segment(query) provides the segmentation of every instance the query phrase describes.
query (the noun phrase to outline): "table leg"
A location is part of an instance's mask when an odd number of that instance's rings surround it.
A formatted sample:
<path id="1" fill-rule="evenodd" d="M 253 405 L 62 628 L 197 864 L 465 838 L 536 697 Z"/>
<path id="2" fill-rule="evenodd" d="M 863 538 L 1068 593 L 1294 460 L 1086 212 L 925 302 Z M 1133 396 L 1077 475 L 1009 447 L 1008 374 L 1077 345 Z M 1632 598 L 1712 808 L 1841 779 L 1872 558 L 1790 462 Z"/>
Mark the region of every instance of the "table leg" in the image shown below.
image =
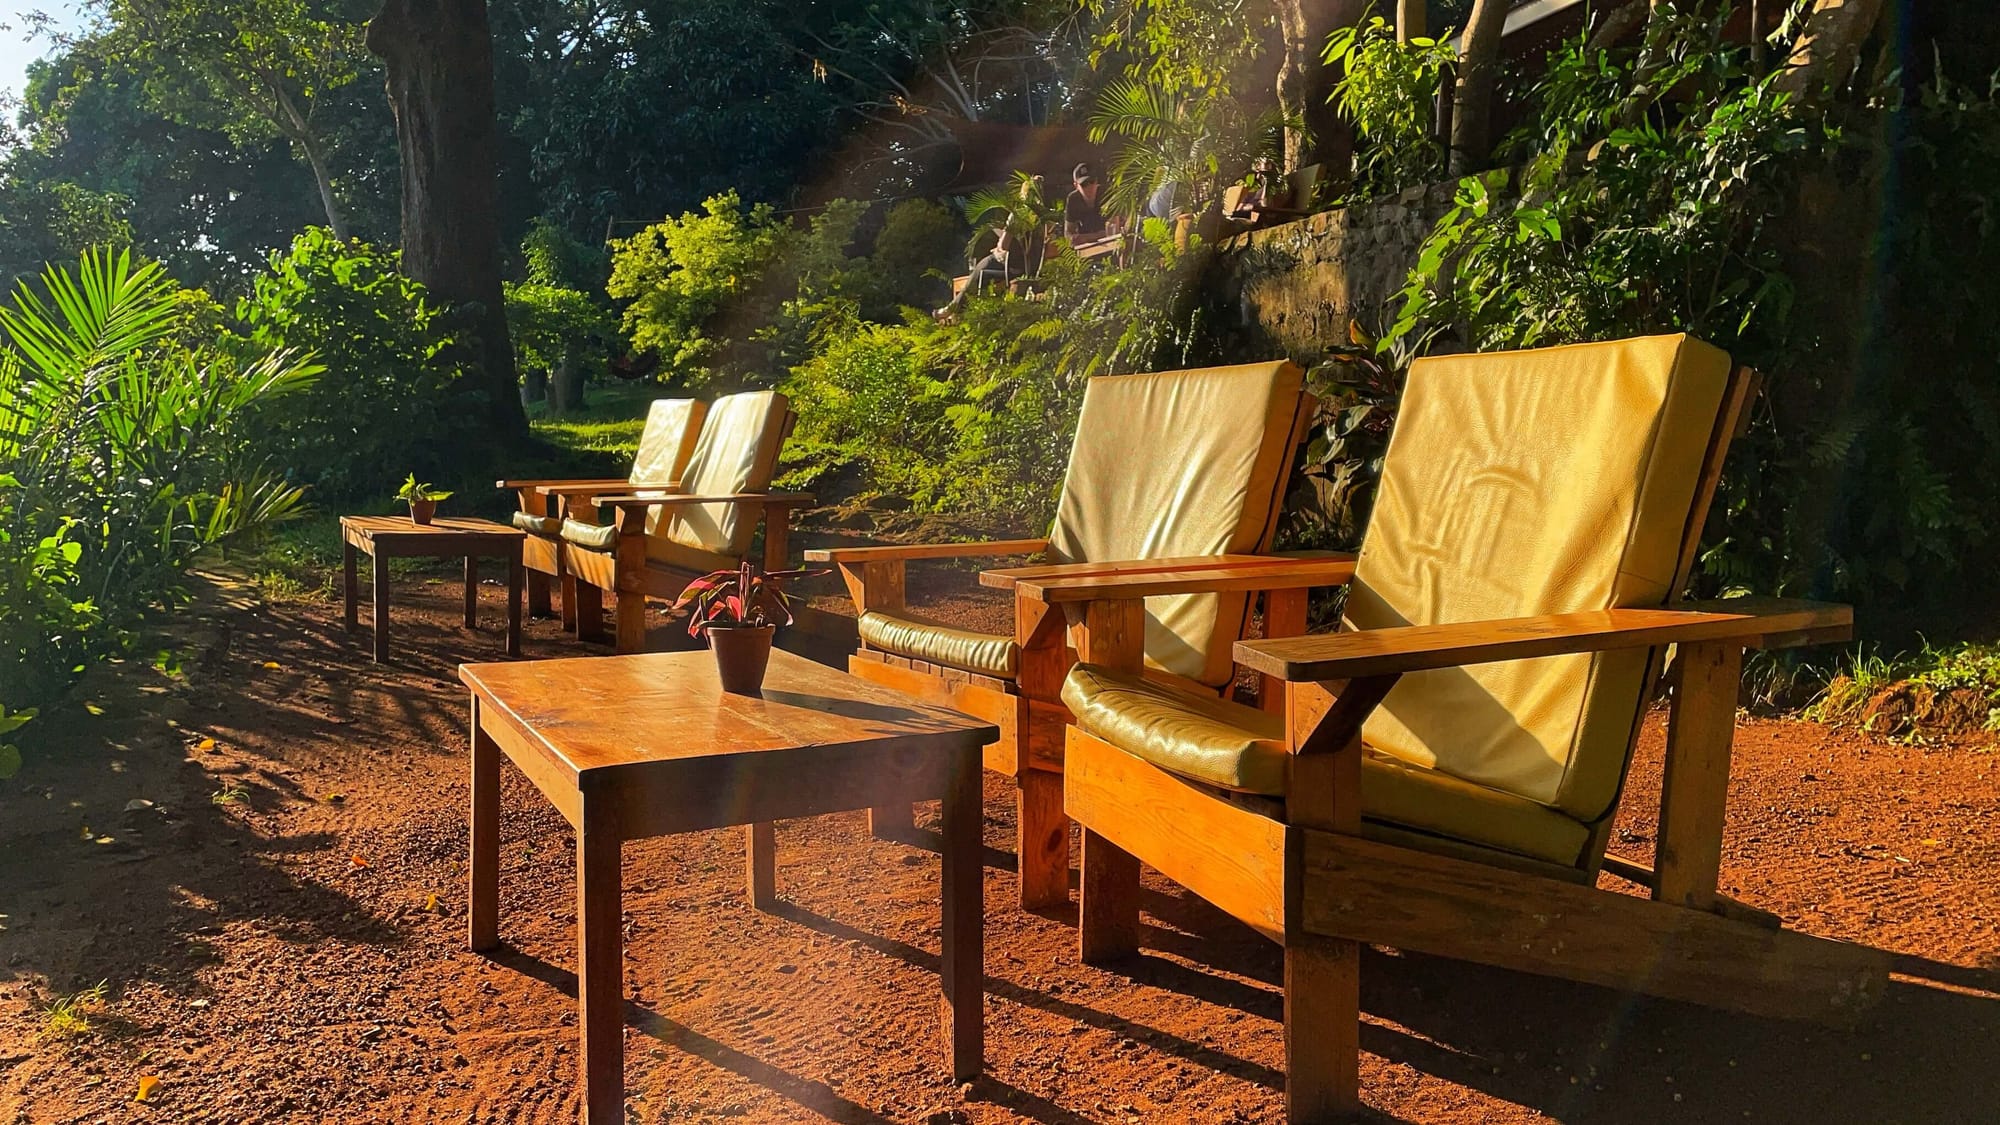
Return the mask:
<path id="1" fill-rule="evenodd" d="M 941 944 L 942 1010 L 948 1054 L 955 1082 L 976 1079 L 983 1067 L 983 870 L 981 848 L 981 758 L 978 750 L 961 754 L 942 805 L 942 931 Z"/>
<path id="2" fill-rule="evenodd" d="M 477 624 L 478 561 L 476 556 L 467 555 L 464 560 L 464 624 L 467 629 L 475 629 Z"/>
<path id="3" fill-rule="evenodd" d="M 358 622 L 358 597 L 357 552 L 353 544 L 343 542 L 343 570 L 344 626 L 346 631 L 351 632 L 356 630 Z"/>
<path id="4" fill-rule="evenodd" d="M 379 548 L 371 559 L 371 593 L 373 628 L 373 659 L 379 663 L 388 661 L 389 606 L 388 583 L 388 558 Z"/>
<path id="5" fill-rule="evenodd" d="M 577 844 L 578 876 L 578 978 L 579 986 L 582 1094 L 581 1121 L 586 1125 L 623 1125 L 623 1024 L 620 827 L 613 811 L 585 793 Z"/>
<path id="6" fill-rule="evenodd" d="M 523 589 L 525 569 L 521 553 L 518 547 L 509 558 L 506 649 L 506 655 L 517 658 L 521 653 L 521 636 L 523 617 Z"/>
<path id="7" fill-rule="evenodd" d="M 500 748 L 483 729 L 480 704 L 475 695 L 471 708 L 470 784 L 471 798 L 468 915 L 468 945 L 474 951 L 488 950 L 498 946 L 498 828 Z"/>
<path id="8" fill-rule="evenodd" d="M 755 909 L 768 910 L 775 906 L 777 899 L 775 887 L 775 845 L 774 822 L 764 821 L 746 825 L 746 875 L 750 902 Z"/>

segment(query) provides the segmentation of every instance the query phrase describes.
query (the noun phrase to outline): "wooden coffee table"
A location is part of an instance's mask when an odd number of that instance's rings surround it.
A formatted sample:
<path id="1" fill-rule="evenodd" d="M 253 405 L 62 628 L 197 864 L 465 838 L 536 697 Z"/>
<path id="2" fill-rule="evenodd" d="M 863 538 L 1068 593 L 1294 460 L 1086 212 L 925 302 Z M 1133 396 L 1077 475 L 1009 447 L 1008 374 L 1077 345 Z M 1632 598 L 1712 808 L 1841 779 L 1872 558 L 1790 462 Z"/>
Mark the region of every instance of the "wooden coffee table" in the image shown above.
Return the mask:
<path id="1" fill-rule="evenodd" d="M 624 1122 L 621 847 L 626 840 L 746 824 L 748 896 L 760 909 L 776 902 L 772 820 L 937 798 L 943 801 L 941 977 L 947 1058 L 957 1081 L 975 1077 L 983 1065 L 983 903 L 981 881 L 981 747 L 999 737 L 996 726 L 918 701 L 784 651 L 774 651 L 761 697 L 730 695 L 720 690 L 711 653 L 694 651 L 460 666 L 472 705 L 469 944 L 476 951 L 497 946 L 499 763 L 504 753 L 577 830 L 582 1122 L 598 1125 Z"/>
<path id="2" fill-rule="evenodd" d="M 429 525 L 417 525 L 406 516 L 342 516 L 344 623 L 348 632 L 357 629 L 357 552 L 369 554 L 372 564 L 373 661 L 387 661 L 389 628 L 388 559 L 396 557 L 464 558 L 464 623 L 467 629 L 476 627 L 478 561 L 479 557 L 504 557 L 508 564 L 508 603 L 505 653 L 510 656 L 520 655 L 524 531 L 485 520 L 472 518 L 437 518 Z"/>

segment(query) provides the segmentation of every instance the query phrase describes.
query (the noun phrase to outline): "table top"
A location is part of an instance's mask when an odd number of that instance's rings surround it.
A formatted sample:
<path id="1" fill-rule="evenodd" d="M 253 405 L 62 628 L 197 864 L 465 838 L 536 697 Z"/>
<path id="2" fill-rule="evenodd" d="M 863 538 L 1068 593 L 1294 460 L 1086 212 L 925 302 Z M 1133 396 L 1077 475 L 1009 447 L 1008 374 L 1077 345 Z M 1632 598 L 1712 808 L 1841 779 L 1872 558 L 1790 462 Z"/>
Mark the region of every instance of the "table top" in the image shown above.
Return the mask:
<path id="1" fill-rule="evenodd" d="M 995 725 L 896 692 L 782 650 L 773 650 L 761 697 L 722 693 L 711 652 L 695 651 L 461 665 L 460 678 L 482 702 L 507 716 L 543 757 L 582 784 L 584 776 L 627 772 L 655 774 L 679 765 L 714 766 L 716 759 L 752 756 L 807 749 L 867 748 L 888 752 L 977 748 L 997 739 Z"/>
<path id="2" fill-rule="evenodd" d="M 516 528 L 483 519 L 467 517 L 436 517 L 429 525 L 417 525 L 407 516 L 346 515 L 340 518 L 343 534 L 351 540 L 395 539 L 400 540 L 436 539 L 443 540 L 473 537 L 522 538 L 525 533 Z"/>

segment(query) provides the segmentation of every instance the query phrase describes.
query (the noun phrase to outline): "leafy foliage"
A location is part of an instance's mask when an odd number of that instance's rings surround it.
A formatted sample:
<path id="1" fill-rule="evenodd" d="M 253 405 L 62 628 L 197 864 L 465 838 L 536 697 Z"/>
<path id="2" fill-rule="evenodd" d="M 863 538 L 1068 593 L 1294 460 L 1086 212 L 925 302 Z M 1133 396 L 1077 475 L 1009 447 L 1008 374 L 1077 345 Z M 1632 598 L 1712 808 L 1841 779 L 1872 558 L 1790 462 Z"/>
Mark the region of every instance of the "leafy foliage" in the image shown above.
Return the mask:
<path id="1" fill-rule="evenodd" d="M 690 212 L 654 225 L 630 238 L 614 242 L 609 294 L 626 302 L 621 321 L 635 351 L 657 350 L 680 378 L 699 384 L 719 355 L 713 320 L 732 302 L 746 297 L 781 250 L 787 233 L 768 204 L 745 208 L 734 190 L 707 199 L 700 213 Z"/>
<path id="2" fill-rule="evenodd" d="M 1106 199 L 1107 210 L 1136 216 L 1150 193 L 1164 185 L 1177 185 L 1178 208 L 1194 213 L 1217 198 L 1224 182 L 1240 174 L 1257 157 L 1277 154 L 1282 144 L 1283 118 L 1272 112 L 1254 114 L 1241 99 L 1178 91 L 1124 77 L 1109 84 L 1090 119 L 1091 142 L 1123 141 L 1110 169 L 1111 183 Z"/>
<path id="3" fill-rule="evenodd" d="M 1326 64 L 1340 68 L 1341 76 L 1334 86 L 1333 101 L 1354 126 L 1357 142 L 1350 196 L 1360 198 L 1390 194 L 1435 180 L 1445 172 L 1445 149 L 1434 137 L 1434 106 L 1441 82 L 1455 64 L 1456 54 L 1450 41 L 1419 36 L 1399 44 L 1392 26 L 1378 15 L 1365 22 L 1342 28 L 1329 38 L 1323 57 Z"/>
<path id="4" fill-rule="evenodd" d="M 396 467 L 412 466 L 423 477 L 456 481 L 479 469 L 478 409 L 447 357 L 442 308 L 430 302 L 423 287 L 397 271 L 398 254 L 359 240 L 339 240 L 324 228 L 309 228 L 269 262 L 235 310 L 241 325 L 232 345 L 249 355 L 287 348 L 314 347 L 329 373 L 306 392 L 259 407 L 254 432 L 254 448 L 324 500 L 381 497 L 397 487 Z"/>
<path id="5" fill-rule="evenodd" d="M 1701 556 L 1701 587 L 1853 598 L 1868 629 L 1891 631 L 1946 614 L 1966 589 L 1964 560 L 1981 557 L 1992 543 L 2000 490 L 1984 465 L 2000 436 L 2000 395 L 1990 358 L 2000 351 L 1989 286 L 1969 285 L 2000 207 L 2000 102 L 1941 78 L 1911 96 L 1886 88 L 1865 105 L 1836 105 L 1830 113 L 1793 106 L 1720 38 L 1722 13 L 1655 20 L 1638 50 L 1592 51 L 1573 43 L 1556 54 L 1534 92 L 1535 113 L 1510 143 L 1524 164 L 1517 186 L 1504 171 L 1468 179 L 1422 250 L 1383 348 L 1514 348 L 1683 330 L 1714 342 L 1766 376 L 1764 404 L 1726 473 Z M 1940 239 L 1928 216 L 1950 215 L 1960 233 Z M 1866 201 L 1897 200 L 1892 216 Z"/>
<path id="6" fill-rule="evenodd" d="M 790 625 L 794 620 L 790 596 L 784 592 L 784 583 L 791 580 L 825 574 L 825 570 L 798 569 L 766 572 L 746 560 L 738 569 L 713 572 L 689 582 L 677 599 L 674 610 L 689 610 L 689 635 L 698 637 L 710 629 Z"/>
<path id="7" fill-rule="evenodd" d="M 140 613 L 177 599 L 182 572 L 196 553 L 214 543 L 291 518 L 300 508 L 301 490 L 265 473 L 245 452 L 245 424 L 255 407 L 302 393 L 321 369 L 295 352 L 280 349 L 243 357 L 184 342 L 193 305 L 157 264 L 135 262 L 128 253 L 91 252 L 72 271 L 51 266 L 36 289 L 21 286 L 0 318 L 0 576 L 0 706 L 13 718 L 54 695 L 92 659 L 120 646 Z"/>

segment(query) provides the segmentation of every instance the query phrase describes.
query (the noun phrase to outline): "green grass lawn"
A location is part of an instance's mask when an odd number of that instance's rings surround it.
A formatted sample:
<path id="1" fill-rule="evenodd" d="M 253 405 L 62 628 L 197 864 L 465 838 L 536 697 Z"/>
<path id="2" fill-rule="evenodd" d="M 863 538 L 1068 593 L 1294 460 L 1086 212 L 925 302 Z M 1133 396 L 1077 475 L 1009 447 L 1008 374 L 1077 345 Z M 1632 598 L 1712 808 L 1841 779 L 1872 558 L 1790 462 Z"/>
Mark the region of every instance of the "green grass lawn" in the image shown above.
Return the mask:
<path id="1" fill-rule="evenodd" d="M 652 401 L 668 394 L 660 385 L 649 383 L 620 383 L 591 389 L 587 396 L 587 405 L 581 410 L 559 418 L 546 418 L 542 403 L 529 409 L 531 426 L 537 437 L 555 447 L 581 454 L 614 454 L 627 459 L 636 451 L 648 408 Z"/>

